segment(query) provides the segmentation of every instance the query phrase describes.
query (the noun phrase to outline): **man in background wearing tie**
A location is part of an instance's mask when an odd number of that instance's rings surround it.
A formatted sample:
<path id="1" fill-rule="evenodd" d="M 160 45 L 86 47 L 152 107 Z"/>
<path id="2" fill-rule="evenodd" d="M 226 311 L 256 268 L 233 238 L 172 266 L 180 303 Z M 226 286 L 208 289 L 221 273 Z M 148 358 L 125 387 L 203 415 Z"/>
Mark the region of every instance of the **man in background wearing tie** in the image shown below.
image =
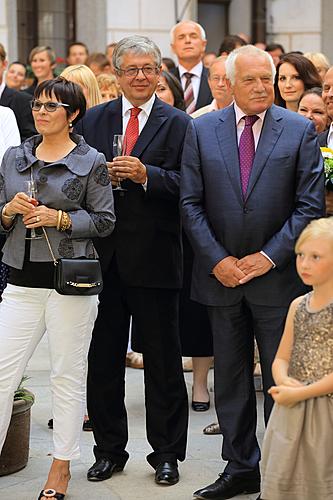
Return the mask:
<path id="1" fill-rule="evenodd" d="M 200 24 L 192 21 L 182 21 L 174 26 L 170 31 L 171 43 L 171 48 L 176 55 L 178 60 L 178 67 L 173 72 L 180 81 L 184 91 L 184 98 L 186 107 L 186 111 L 189 115 L 196 110 L 211 103 L 212 99 L 212 95 L 208 83 L 208 70 L 203 66 L 202 59 L 207 44 L 205 31 Z"/>
<path id="2" fill-rule="evenodd" d="M 155 483 L 171 485 L 179 480 L 177 461 L 185 458 L 188 415 L 187 394 L 183 376 L 178 329 L 178 296 L 182 281 L 181 233 L 178 203 L 181 154 L 187 125 L 190 119 L 186 114 L 160 101 L 155 94 L 161 67 L 161 53 L 153 41 L 141 35 L 123 38 L 116 46 L 113 55 L 113 64 L 124 95 L 118 99 L 91 109 L 77 126 L 76 131 L 84 136 L 88 143 L 104 153 L 109 162 L 109 170 L 114 187 L 115 209 L 117 219 L 114 237 L 96 243 L 103 270 L 104 288 L 102 292 L 89 355 L 88 382 L 88 408 L 96 443 L 94 450 L 96 462 L 88 471 L 88 481 L 99 481 L 107 479 L 124 468 L 129 456 L 126 447 L 128 438 L 127 417 L 124 400 L 125 392 L 125 361 L 131 315 L 136 327 L 136 334 L 142 348 L 144 367 L 147 438 L 153 450 L 146 459 L 155 470 Z M 111 151 L 115 134 L 124 134 L 124 146 L 122 154 Z"/>
<path id="3" fill-rule="evenodd" d="M 297 114 L 273 105 L 275 68 L 271 56 L 250 44 L 233 51 L 226 61 L 227 76 L 234 95 L 234 105 L 198 118 L 190 123 L 185 142 L 182 166 L 181 191 L 181 207 L 185 229 L 194 248 L 196 259 L 194 264 L 192 284 L 192 299 L 207 305 L 213 332 L 215 368 L 215 399 L 218 418 L 223 437 L 222 458 L 228 463 L 216 482 L 193 493 L 196 499 L 225 499 L 239 494 L 259 492 L 260 486 L 259 468 L 260 452 L 256 436 L 256 400 L 253 379 L 254 335 L 259 348 L 263 379 L 265 419 L 267 423 L 273 401 L 266 391 L 273 384 L 271 367 L 282 333 L 289 302 L 304 291 L 296 272 L 294 258 L 294 244 L 301 231 L 311 220 L 324 214 L 324 189 L 322 161 L 313 124 Z"/>

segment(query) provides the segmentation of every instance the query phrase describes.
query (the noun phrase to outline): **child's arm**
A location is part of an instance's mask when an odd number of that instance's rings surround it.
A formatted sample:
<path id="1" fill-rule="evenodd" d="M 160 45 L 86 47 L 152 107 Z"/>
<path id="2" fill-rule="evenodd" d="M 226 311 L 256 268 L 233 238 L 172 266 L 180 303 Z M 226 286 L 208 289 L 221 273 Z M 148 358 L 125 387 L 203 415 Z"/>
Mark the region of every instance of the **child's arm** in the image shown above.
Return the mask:
<path id="1" fill-rule="evenodd" d="M 276 355 L 272 367 L 273 377 L 277 385 L 298 386 L 302 386 L 302 383 L 288 376 L 288 371 L 290 358 L 293 345 L 294 336 L 293 331 L 293 327 L 295 312 L 303 297 L 298 297 L 290 305 L 282 338 Z"/>
<path id="2" fill-rule="evenodd" d="M 333 371 L 332 373 L 324 377 L 318 381 L 313 383 L 309 385 L 297 387 L 296 386 L 292 387 L 284 385 L 274 386 L 267 391 L 272 395 L 273 399 L 279 404 L 286 406 L 292 406 L 301 401 L 333 393 Z"/>

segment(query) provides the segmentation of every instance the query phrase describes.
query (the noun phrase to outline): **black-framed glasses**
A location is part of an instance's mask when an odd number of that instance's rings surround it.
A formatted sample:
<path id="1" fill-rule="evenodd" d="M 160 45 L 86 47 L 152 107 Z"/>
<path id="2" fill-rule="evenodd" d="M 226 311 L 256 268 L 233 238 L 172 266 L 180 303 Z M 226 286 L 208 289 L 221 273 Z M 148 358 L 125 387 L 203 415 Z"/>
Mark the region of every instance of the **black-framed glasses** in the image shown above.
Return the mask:
<path id="1" fill-rule="evenodd" d="M 48 112 L 54 112 L 60 107 L 69 107 L 69 104 L 62 103 L 49 101 L 44 103 L 36 99 L 35 99 L 30 102 L 32 111 L 40 111 L 44 105 L 44 109 Z"/>
<path id="2" fill-rule="evenodd" d="M 123 74 L 127 77 L 129 78 L 136 77 L 139 73 L 140 69 L 146 78 L 154 75 L 156 74 L 158 70 L 157 66 L 153 66 L 147 65 L 146 66 L 140 67 L 131 67 L 126 69 L 116 68 L 117 71 Z"/>

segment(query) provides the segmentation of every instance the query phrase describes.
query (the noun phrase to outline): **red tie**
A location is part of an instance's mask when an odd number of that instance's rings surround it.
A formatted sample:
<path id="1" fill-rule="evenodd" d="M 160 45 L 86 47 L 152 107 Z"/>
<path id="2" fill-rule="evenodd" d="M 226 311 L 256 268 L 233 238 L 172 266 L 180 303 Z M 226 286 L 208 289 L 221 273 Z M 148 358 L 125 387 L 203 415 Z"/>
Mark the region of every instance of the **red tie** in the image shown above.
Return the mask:
<path id="1" fill-rule="evenodd" d="M 124 138 L 124 155 L 130 155 L 138 138 L 139 134 L 139 127 L 138 116 L 141 111 L 140 108 L 135 107 L 130 109 L 130 118 L 128 122 Z"/>

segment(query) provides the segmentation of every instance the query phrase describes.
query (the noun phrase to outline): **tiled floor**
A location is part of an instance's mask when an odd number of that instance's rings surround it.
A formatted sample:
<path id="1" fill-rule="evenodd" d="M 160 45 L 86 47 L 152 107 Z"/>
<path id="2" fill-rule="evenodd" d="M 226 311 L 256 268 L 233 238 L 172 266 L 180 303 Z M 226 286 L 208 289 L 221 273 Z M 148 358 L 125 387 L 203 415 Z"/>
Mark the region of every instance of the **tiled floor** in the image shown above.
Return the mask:
<path id="1" fill-rule="evenodd" d="M 214 405 L 208 412 L 200 413 L 190 412 L 190 422 L 187 459 L 180 466 L 181 480 L 177 485 L 170 487 L 159 487 L 154 482 L 154 472 L 145 460 L 145 456 L 150 450 L 145 438 L 145 431 L 142 370 L 127 369 L 127 406 L 129 418 L 130 438 L 128 448 L 131 457 L 123 473 L 114 475 L 110 480 L 98 483 L 91 483 L 86 480 L 86 471 L 93 462 L 92 446 L 93 438 L 91 433 L 82 432 L 82 452 L 81 459 L 72 463 L 72 478 L 66 499 L 73 500 L 190 500 L 193 491 L 214 481 L 223 468 L 220 458 L 221 436 L 206 436 L 202 434 L 203 427 L 215 420 Z M 48 385 L 48 364 L 47 343 L 43 340 L 29 364 L 28 374 L 31 378 L 26 385 L 36 394 L 36 402 L 33 407 L 31 437 L 30 457 L 27 467 L 18 473 L 5 477 L 0 477 L 0 500 L 36 500 L 45 480 L 51 459 L 52 445 L 52 432 L 47 427 L 47 422 L 50 417 L 50 395 Z M 260 442 L 263 434 L 262 411 L 262 395 L 259 393 L 259 429 L 258 433 Z M 257 495 L 233 497 L 238 500 L 254 500 Z M 192 374 L 187 372 L 186 379 L 190 394 Z M 210 376 L 210 386 L 212 386 L 212 370 Z"/>

